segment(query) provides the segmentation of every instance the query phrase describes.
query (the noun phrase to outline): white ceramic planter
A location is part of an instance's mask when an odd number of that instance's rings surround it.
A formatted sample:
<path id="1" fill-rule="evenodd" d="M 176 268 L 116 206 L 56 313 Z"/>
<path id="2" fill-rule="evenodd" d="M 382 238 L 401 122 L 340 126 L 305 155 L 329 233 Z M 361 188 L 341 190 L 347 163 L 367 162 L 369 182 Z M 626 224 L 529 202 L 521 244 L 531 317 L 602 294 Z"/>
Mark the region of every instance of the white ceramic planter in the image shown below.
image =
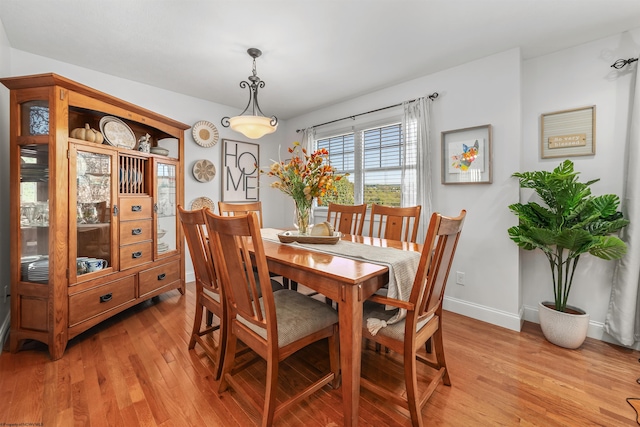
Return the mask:
<path id="1" fill-rule="evenodd" d="M 554 306 L 553 302 L 541 302 L 539 305 L 539 318 L 542 331 L 546 339 L 553 344 L 566 348 L 575 349 L 581 346 L 586 338 L 589 324 L 589 314 L 584 313 L 584 311 L 574 307 L 567 307 L 585 314 L 571 314 L 557 311 L 544 305 Z"/>

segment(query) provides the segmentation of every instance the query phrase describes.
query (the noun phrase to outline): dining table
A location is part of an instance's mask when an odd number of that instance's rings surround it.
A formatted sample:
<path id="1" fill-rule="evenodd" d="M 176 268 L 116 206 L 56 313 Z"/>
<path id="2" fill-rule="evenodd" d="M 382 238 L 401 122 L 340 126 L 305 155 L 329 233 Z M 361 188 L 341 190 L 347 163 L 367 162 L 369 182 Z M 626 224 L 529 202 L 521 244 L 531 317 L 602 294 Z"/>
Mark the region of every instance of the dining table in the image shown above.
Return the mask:
<path id="1" fill-rule="evenodd" d="M 271 229 L 262 229 L 263 244 L 270 272 L 301 284 L 329 298 L 338 304 L 341 378 L 344 420 L 344 426 L 357 426 L 359 413 L 363 313 L 363 304 L 366 299 L 389 282 L 389 266 L 384 264 L 314 249 L 312 245 L 281 243 L 276 236 L 285 230 Z M 342 235 L 339 240 L 383 248 L 392 248 L 405 251 L 420 252 L 421 244 L 382 239 L 364 236 Z"/>

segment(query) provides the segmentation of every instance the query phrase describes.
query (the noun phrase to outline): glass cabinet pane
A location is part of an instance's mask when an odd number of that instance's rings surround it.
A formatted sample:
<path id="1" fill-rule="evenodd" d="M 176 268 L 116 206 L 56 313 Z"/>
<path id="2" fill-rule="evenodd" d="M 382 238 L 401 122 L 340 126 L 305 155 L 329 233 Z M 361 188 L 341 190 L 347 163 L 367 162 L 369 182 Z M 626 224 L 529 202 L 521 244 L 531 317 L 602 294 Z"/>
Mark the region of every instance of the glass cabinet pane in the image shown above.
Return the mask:
<path id="1" fill-rule="evenodd" d="M 157 240 L 156 238 L 157 246 L 156 248 L 158 256 L 166 252 L 176 250 L 176 165 L 158 162 L 156 170 L 157 190 Z"/>
<path id="2" fill-rule="evenodd" d="M 75 178 L 77 183 L 76 206 L 77 248 L 77 274 L 81 275 L 98 271 L 112 265 L 112 226 L 110 213 L 112 206 L 111 194 L 112 170 L 112 156 L 107 154 L 89 152 L 77 150 Z"/>
<path id="3" fill-rule="evenodd" d="M 21 281 L 47 283 L 49 270 L 48 264 L 49 246 L 49 176 L 48 145 L 31 145 L 21 147 L 20 182 L 20 236 L 21 258 Z"/>

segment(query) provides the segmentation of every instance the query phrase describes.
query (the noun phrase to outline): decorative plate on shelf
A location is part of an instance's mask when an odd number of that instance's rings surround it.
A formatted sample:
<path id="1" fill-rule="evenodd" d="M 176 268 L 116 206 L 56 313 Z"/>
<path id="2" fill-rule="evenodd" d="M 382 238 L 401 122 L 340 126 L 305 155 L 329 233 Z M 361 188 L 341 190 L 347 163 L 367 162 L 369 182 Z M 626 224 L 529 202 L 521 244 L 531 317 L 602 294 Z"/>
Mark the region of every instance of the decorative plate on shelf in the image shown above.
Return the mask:
<path id="1" fill-rule="evenodd" d="M 101 131 L 107 144 L 121 148 L 133 149 L 137 143 L 135 135 L 129 126 L 121 120 L 112 116 L 105 116 L 100 119 L 99 126 Z"/>
<path id="2" fill-rule="evenodd" d="M 212 200 L 206 197 L 199 197 L 192 201 L 191 204 L 190 209 L 193 210 L 197 210 L 206 207 L 212 210 L 213 212 L 214 208 L 214 204 Z"/>
<path id="3" fill-rule="evenodd" d="M 201 182 L 209 182 L 214 178 L 216 171 L 215 167 L 211 161 L 204 159 L 195 162 L 192 172 L 195 179 Z"/>
<path id="4" fill-rule="evenodd" d="M 219 138 L 219 134 L 217 129 L 211 122 L 205 121 L 198 121 L 192 128 L 192 134 L 194 139 L 197 144 L 203 147 L 212 147 L 217 143 Z"/>

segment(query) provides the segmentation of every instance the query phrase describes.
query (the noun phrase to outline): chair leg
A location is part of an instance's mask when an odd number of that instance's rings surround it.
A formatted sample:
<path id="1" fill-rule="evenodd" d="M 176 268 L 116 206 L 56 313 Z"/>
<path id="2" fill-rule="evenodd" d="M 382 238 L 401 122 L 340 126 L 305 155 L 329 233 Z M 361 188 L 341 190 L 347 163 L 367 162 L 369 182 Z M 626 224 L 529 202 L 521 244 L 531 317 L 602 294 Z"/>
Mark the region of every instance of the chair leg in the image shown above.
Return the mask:
<path id="1" fill-rule="evenodd" d="M 290 289 L 296 291 L 298 290 L 298 283 L 295 281 L 291 280 L 290 283 Z"/>
<path id="2" fill-rule="evenodd" d="M 412 352 L 405 352 L 404 357 L 404 372 L 408 406 L 413 427 L 423 427 L 423 423 L 421 414 L 420 399 L 417 383 L 417 366 L 415 354 L 412 350 Z"/>
<path id="3" fill-rule="evenodd" d="M 188 348 L 190 350 L 194 348 L 196 343 L 196 338 L 199 334 L 201 327 L 203 312 L 203 308 L 202 304 L 198 301 L 196 301 L 196 306 L 194 318 L 194 322 Z"/>
<path id="4" fill-rule="evenodd" d="M 267 358 L 267 365 L 266 388 L 262 420 L 262 427 L 272 427 L 275 412 L 278 377 L 278 373 L 279 363 L 277 359 L 273 361 L 273 358 Z"/>
<path id="5" fill-rule="evenodd" d="M 215 363 L 216 365 L 214 375 L 214 380 L 219 380 L 222 375 L 224 363 L 226 352 L 228 336 L 228 330 L 227 326 L 228 322 L 220 318 L 219 337 L 218 348 L 217 355 Z M 225 315 L 223 309 L 223 317 Z"/>
<path id="6" fill-rule="evenodd" d="M 236 354 L 237 337 L 228 329 L 229 331 L 227 336 L 227 340 L 224 357 L 223 358 L 223 368 L 218 389 L 218 393 L 221 393 L 227 390 L 228 386 L 229 385 L 227 381 L 226 376 L 231 374 L 233 367 L 234 367 Z"/>
<path id="7" fill-rule="evenodd" d="M 446 364 L 444 350 L 443 346 L 442 331 L 439 327 L 438 329 L 434 334 L 432 338 L 435 342 L 434 344 L 435 348 L 436 358 L 438 364 L 440 368 L 444 368 L 443 381 L 444 385 L 450 386 L 451 382 Z"/>
<path id="8" fill-rule="evenodd" d="M 341 383 L 340 368 L 339 345 L 339 334 L 337 324 L 334 328 L 334 334 L 328 338 L 328 343 L 330 363 L 330 368 L 332 373 L 334 373 L 334 378 L 331 384 L 334 389 L 339 388 Z"/>
<path id="9" fill-rule="evenodd" d="M 206 324 L 208 328 L 209 327 L 212 326 L 213 320 L 213 314 L 211 311 L 207 310 Z"/>
<path id="10" fill-rule="evenodd" d="M 432 338 L 429 338 L 425 343 L 425 349 L 428 354 L 431 354 L 432 352 Z"/>

